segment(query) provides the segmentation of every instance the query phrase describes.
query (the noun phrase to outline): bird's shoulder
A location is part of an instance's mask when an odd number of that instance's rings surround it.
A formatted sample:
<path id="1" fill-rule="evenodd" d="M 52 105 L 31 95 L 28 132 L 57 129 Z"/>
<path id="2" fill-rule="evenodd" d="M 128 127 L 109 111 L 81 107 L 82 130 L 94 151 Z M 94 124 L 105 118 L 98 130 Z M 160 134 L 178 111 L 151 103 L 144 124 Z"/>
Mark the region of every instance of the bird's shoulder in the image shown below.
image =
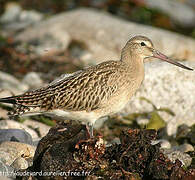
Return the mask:
<path id="1" fill-rule="evenodd" d="M 95 66 L 91 66 L 86 68 L 82 70 L 77 71 L 71 74 L 64 74 L 50 83 L 45 89 L 49 89 L 53 90 L 59 88 L 64 88 L 66 85 L 66 89 L 70 88 L 71 89 L 76 88 L 76 89 L 80 87 L 85 84 L 86 89 L 87 87 L 87 85 L 92 85 L 93 83 L 97 83 L 96 85 L 100 83 L 102 83 L 109 80 L 110 78 L 116 74 L 118 74 L 117 72 L 120 65 L 120 61 L 108 61 L 99 64 Z"/>

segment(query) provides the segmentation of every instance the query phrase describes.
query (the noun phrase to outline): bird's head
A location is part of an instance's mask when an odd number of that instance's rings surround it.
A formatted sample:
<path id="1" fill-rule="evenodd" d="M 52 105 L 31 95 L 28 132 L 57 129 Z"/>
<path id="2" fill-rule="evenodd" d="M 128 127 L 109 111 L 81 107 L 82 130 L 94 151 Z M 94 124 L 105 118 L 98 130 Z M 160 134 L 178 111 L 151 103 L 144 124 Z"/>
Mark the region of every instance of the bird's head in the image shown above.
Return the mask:
<path id="1" fill-rule="evenodd" d="M 129 54 L 129 57 L 140 60 L 143 62 L 149 58 L 154 57 L 152 58 L 157 58 L 159 59 L 175 65 L 188 70 L 194 70 L 190 68 L 185 66 L 184 65 L 172 60 L 165 55 L 160 52 L 154 48 L 152 41 L 148 38 L 144 36 L 136 36 L 132 38 L 127 42 L 127 43 L 123 49 L 122 54 L 122 59 L 124 55 L 124 57 L 127 57 Z"/>

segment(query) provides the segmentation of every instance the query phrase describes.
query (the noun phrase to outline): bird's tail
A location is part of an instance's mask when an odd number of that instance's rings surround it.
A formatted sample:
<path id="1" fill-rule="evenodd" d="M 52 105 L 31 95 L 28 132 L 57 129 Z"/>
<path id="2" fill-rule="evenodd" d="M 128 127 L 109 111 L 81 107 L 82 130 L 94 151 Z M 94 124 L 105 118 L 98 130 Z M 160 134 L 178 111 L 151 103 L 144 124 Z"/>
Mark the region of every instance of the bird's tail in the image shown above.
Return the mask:
<path id="1" fill-rule="evenodd" d="M 12 96 L 4 98 L 0 98 L 0 103 L 6 103 L 15 105 L 13 107 L 13 109 L 7 114 L 11 117 L 15 117 L 14 116 L 27 114 L 29 115 L 33 114 L 37 113 L 35 114 L 40 114 L 40 110 L 36 104 L 34 105 L 29 102 L 29 104 L 27 103 L 26 105 L 23 101 L 25 100 L 21 98 L 24 96 L 20 95 L 22 96 Z"/>
<path id="2" fill-rule="evenodd" d="M 12 97 L 0 98 L 0 102 L 3 103 L 16 104 L 17 102 L 16 101 L 16 97 L 18 96 L 10 96 Z"/>

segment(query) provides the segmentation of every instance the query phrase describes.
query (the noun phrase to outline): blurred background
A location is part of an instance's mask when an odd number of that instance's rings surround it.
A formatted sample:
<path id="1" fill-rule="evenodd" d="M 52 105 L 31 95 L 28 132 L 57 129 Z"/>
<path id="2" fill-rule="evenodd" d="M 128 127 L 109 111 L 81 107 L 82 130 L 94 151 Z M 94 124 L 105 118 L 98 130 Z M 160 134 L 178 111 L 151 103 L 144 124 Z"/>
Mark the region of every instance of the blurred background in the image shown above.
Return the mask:
<path id="1" fill-rule="evenodd" d="M 35 0 L 30 1 L 26 0 L 17 0 L 13 1 L 5 0 L 0 0 L 0 12 L 1 14 L 5 12 L 6 8 L 9 4 L 9 2 L 14 2 L 20 6 L 24 9 L 29 10 L 35 10 L 41 13 L 46 16 L 50 16 L 58 13 L 67 11 L 75 9 L 81 7 L 85 7 L 92 8 L 107 12 L 114 15 L 127 20 L 143 24 L 145 24 L 166 29 L 186 35 L 195 38 L 195 0 L 133 0 L 41 0 L 43 1 Z"/>
<path id="2" fill-rule="evenodd" d="M 190 67 L 195 69 L 195 0 L 0 0 L 0 98 L 20 94 L 26 91 L 38 88 L 47 84 L 62 74 L 71 73 L 89 65 L 93 65 L 108 60 L 118 60 L 123 46 L 133 35 L 143 35 L 149 37 L 153 42 L 156 49 Z M 105 118 L 97 122 L 96 127 L 103 135 L 104 139 L 108 142 L 120 143 L 119 135 L 124 128 L 142 128 L 158 130 L 158 139 L 162 147 L 170 150 L 167 154 L 173 153 L 173 161 L 178 158 L 182 158 L 182 163 L 187 167 L 195 167 L 195 155 L 194 151 L 195 141 L 195 73 L 181 69 L 167 63 L 163 63 L 156 60 L 150 63 L 146 63 L 144 82 L 124 110 L 116 115 Z M 7 114 L 13 107 L 0 103 L 0 144 L 1 153 L 0 158 L 0 172 L 4 172 L 3 168 L 25 169 L 32 165 L 32 159 L 39 140 L 47 134 L 50 128 L 56 124 L 56 120 L 45 116 L 17 117 L 13 121 Z M 19 160 L 17 153 L 21 152 L 20 147 L 33 150 L 29 162 L 21 156 Z M 14 141 L 20 144 L 16 147 L 10 141 Z M 8 144 L 2 145 L 7 140 Z"/>

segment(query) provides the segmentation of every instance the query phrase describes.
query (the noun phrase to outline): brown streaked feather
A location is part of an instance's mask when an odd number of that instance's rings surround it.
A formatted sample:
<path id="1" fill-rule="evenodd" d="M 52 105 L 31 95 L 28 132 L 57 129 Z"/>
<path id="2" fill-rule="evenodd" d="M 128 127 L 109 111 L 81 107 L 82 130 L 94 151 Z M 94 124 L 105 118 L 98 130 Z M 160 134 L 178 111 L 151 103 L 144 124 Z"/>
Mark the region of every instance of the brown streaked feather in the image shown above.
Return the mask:
<path id="1" fill-rule="evenodd" d="M 66 75 L 60 79 L 60 78 L 52 82 L 47 86 L 42 88 L 27 92 L 22 95 L 6 98 L 12 101 L 6 101 L 9 103 L 16 104 L 12 115 L 18 115 L 29 112 L 38 107 L 40 111 L 47 111 L 55 109 L 60 109 L 68 111 L 83 111 L 81 110 L 91 111 L 101 107 L 102 103 L 111 97 L 114 92 L 116 92 L 117 88 L 116 81 L 112 80 L 118 78 L 113 78 L 113 76 L 117 76 L 117 72 L 121 62 L 119 61 L 109 61 L 100 64 L 96 66 L 90 67 L 67 76 Z"/>

